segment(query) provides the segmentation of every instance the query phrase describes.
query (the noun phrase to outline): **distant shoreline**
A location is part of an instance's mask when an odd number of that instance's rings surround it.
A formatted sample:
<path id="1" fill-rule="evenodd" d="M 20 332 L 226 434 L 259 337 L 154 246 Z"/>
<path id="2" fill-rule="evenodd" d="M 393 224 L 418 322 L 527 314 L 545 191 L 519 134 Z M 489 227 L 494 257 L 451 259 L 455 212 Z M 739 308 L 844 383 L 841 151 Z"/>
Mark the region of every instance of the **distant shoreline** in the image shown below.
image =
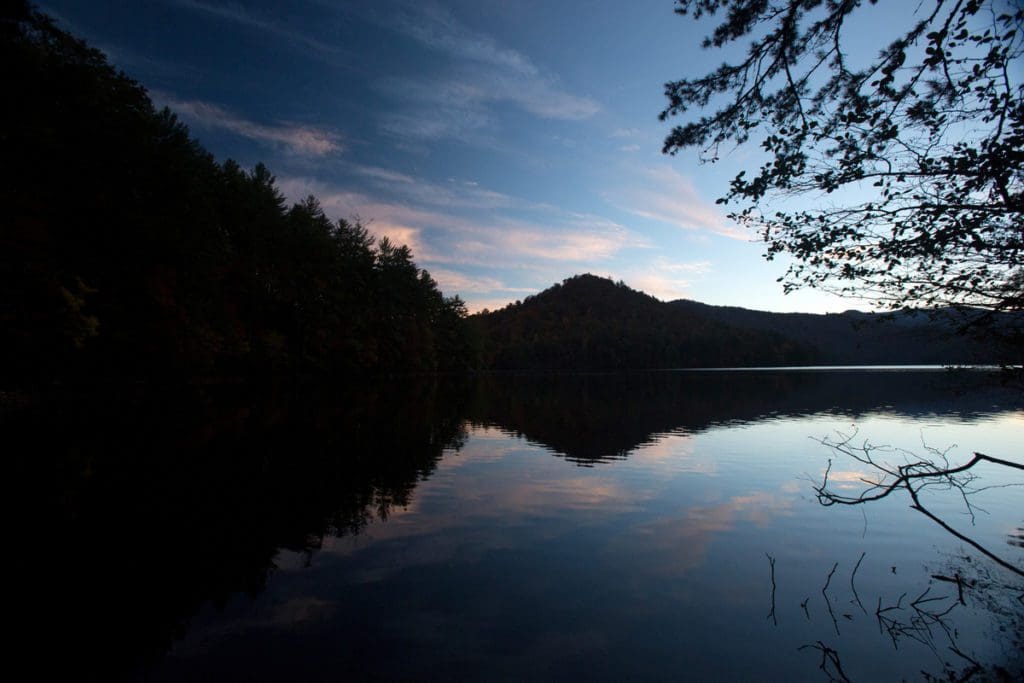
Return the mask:
<path id="1" fill-rule="evenodd" d="M 804 366 L 770 366 L 736 367 L 688 368 L 679 368 L 669 369 L 673 371 L 721 372 L 752 371 L 792 371 L 807 372 L 830 371 L 884 371 L 888 372 L 965 370 L 970 371 L 1000 371 L 1000 365 L 946 365 L 924 364 L 907 364 L 905 365 L 826 365 Z"/>

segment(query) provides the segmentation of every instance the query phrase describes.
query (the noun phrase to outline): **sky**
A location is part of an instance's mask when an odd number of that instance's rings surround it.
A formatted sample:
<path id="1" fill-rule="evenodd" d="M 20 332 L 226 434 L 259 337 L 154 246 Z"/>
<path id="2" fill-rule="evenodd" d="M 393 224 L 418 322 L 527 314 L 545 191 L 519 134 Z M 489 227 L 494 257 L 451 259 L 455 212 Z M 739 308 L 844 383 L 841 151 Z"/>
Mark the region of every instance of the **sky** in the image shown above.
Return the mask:
<path id="1" fill-rule="evenodd" d="M 665 82 L 702 73 L 720 64 L 723 55 L 699 47 L 707 27 L 673 13 L 673 0 L 588 1 L 576 0 L 291 0 L 47 0 L 37 5 L 67 30 L 105 52 L 112 63 L 145 86 L 157 105 L 171 107 L 217 160 L 234 159 L 246 167 L 265 162 L 289 201 L 314 194 L 331 218 L 360 218 L 374 235 L 409 245 L 418 265 L 428 270 L 446 294 L 462 296 L 471 311 L 499 308 L 582 272 L 608 276 L 667 301 L 680 298 L 773 311 L 837 312 L 866 305 L 815 291 L 782 294 L 783 261 L 766 262 L 756 237 L 728 220 L 715 199 L 725 193 L 729 179 L 756 158 L 742 147 L 715 165 L 698 164 L 696 151 L 666 157 L 660 147 L 673 122 L 659 122 Z"/>

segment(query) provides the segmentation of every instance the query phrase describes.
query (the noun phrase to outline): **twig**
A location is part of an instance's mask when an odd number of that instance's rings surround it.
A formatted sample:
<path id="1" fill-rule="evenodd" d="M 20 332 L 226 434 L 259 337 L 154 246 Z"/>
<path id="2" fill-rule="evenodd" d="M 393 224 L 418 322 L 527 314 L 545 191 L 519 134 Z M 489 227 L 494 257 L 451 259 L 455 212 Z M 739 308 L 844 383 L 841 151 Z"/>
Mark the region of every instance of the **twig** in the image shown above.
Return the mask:
<path id="1" fill-rule="evenodd" d="M 825 600 L 828 611 L 831 618 L 837 635 L 840 635 L 838 624 L 833 611 L 827 592 L 831 579 L 835 572 L 838 566 L 838 562 L 836 562 L 829 573 L 825 584 L 822 590 L 822 594 Z"/>
<path id="2" fill-rule="evenodd" d="M 776 603 L 775 598 L 776 592 L 775 569 L 775 558 L 766 552 L 766 556 L 769 561 L 771 585 L 772 585 L 771 596 L 771 609 L 766 618 L 770 618 L 773 622 L 773 625 L 777 625 L 776 612 Z"/>
<path id="3" fill-rule="evenodd" d="M 850 585 L 857 604 L 861 608 L 866 616 L 867 612 L 860 599 L 855 586 L 855 577 L 858 569 L 866 554 L 866 551 L 863 551 L 854 568 L 850 578 Z"/>
<path id="4" fill-rule="evenodd" d="M 1018 575 L 1024 577 L 1024 571 L 999 557 L 982 546 L 978 543 L 957 531 L 921 505 L 916 492 L 912 488 L 908 486 L 912 498 L 915 502 L 911 507 L 925 515 L 931 519 L 953 535 L 971 546 L 1001 566 Z"/>
<path id="5" fill-rule="evenodd" d="M 841 683 L 851 683 L 850 680 L 842 669 L 839 657 L 837 651 L 826 645 L 821 641 L 817 641 L 814 645 L 808 644 L 797 649 L 802 650 L 810 648 L 818 650 L 822 655 L 821 662 L 818 667 L 828 676 L 830 681 L 838 681 Z M 828 665 L 832 665 L 834 672 L 829 670 Z"/>
<path id="6" fill-rule="evenodd" d="M 833 462 L 830 457 L 821 485 L 814 487 L 821 505 L 858 505 L 884 498 L 900 489 L 906 489 L 914 502 L 911 507 L 925 515 L 957 538 L 971 546 L 1004 568 L 1020 576 L 1024 576 L 1024 570 L 1005 560 L 955 529 L 924 507 L 918 495 L 923 488 L 936 485 L 944 485 L 946 489 L 958 489 L 973 523 L 976 510 L 982 510 L 968 500 L 968 493 L 976 492 L 968 487 L 977 477 L 967 472 L 978 463 L 986 462 L 1024 471 L 1024 464 L 1010 461 L 975 452 L 969 461 L 956 467 L 949 467 L 948 451 L 925 447 L 944 467 L 938 467 L 935 462 L 917 460 L 897 467 L 880 463 L 873 454 L 880 449 L 865 441 L 863 445 L 857 446 L 852 443 L 856 434 L 839 433 L 843 440 L 835 441 L 824 439 L 819 442 L 861 463 L 880 471 L 884 475 L 880 481 L 862 480 L 868 487 L 855 497 L 840 495 L 827 489 Z M 882 448 L 883 453 L 894 450 Z"/>

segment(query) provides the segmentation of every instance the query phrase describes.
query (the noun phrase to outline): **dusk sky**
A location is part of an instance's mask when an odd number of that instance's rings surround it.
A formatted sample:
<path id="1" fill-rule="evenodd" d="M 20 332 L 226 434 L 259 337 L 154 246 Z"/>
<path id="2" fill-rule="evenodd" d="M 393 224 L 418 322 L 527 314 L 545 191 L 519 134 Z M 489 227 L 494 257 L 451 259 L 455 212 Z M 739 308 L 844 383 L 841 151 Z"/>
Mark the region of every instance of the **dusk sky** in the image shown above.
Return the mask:
<path id="1" fill-rule="evenodd" d="M 374 234 L 410 245 L 417 263 L 429 271 L 446 294 L 460 294 L 472 311 L 500 307 L 580 272 L 607 275 L 664 300 L 680 298 L 779 311 L 838 311 L 866 306 L 813 291 L 784 296 L 777 280 L 785 264 L 763 261 L 764 247 L 728 220 L 713 200 L 724 192 L 729 178 L 755 158 L 744 148 L 714 166 L 697 164 L 695 151 L 669 158 L 659 151 L 671 124 L 659 122 L 664 82 L 703 72 L 721 62 L 723 55 L 698 47 L 706 28 L 673 13 L 672 0 L 616 2 L 529 0 L 370 1 L 322 0 L 271 1 L 189 0 L 49 0 L 38 5 L 63 27 L 104 51 L 113 63 L 146 86 L 157 105 L 169 105 L 219 161 L 232 157 L 248 168 L 264 161 L 290 201 L 313 193 L 332 218 L 359 216 Z"/>

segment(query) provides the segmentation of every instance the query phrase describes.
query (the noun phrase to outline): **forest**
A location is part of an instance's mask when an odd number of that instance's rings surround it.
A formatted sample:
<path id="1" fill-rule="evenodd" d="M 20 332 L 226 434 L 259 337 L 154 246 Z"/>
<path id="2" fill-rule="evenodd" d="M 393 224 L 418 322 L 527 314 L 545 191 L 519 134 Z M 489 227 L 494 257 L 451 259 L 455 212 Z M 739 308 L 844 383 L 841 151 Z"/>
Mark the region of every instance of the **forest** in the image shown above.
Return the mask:
<path id="1" fill-rule="evenodd" d="M 6 3 L 0 22 L 0 45 L 8 96 L 0 112 L 0 199 L 5 211 L 0 246 L 0 375 L 15 383 L 100 378 L 240 377 L 260 373 L 380 373 L 458 370 L 472 365 L 474 354 L 462 300 L 444 296 L 428 273 L 416 266 L 408 247 L 373 238 L 359 221 L 329 220 L 313 196 L 290 206 L 263 164 L 247 171 L 230 159 L 218 164 L 169 109 L 157 110 L 143 87 L 109 64 L 104 55 L 56 26 L 51 18 L 24 5 Z"/>
<path id="2" fill-rule="evenodd" d="M 1001 335 L 981 335 L 963 323 L 972 313 L 952 309 L 928 312 L 910 309 L 880 315 L 850 310 L 839 314 L 778 313 L 734 307 L 712 306 L 689 300 L 662 301 L 607 278 L 586 274 L 572 277 L 522 301 L 493 312 L 484 312 L 470 317 L 479 343 L 482 367 L 500 370 L 599 370 L 816 365 L 866 365 L 911 364 L 950 365 L 995 364 L 1019 357 L 1019 349 L 1003 344 Z M 1009 313 L 994 315 L 991 326 L 1010 328 L 1019 324 L 1019 316 Z"/>

